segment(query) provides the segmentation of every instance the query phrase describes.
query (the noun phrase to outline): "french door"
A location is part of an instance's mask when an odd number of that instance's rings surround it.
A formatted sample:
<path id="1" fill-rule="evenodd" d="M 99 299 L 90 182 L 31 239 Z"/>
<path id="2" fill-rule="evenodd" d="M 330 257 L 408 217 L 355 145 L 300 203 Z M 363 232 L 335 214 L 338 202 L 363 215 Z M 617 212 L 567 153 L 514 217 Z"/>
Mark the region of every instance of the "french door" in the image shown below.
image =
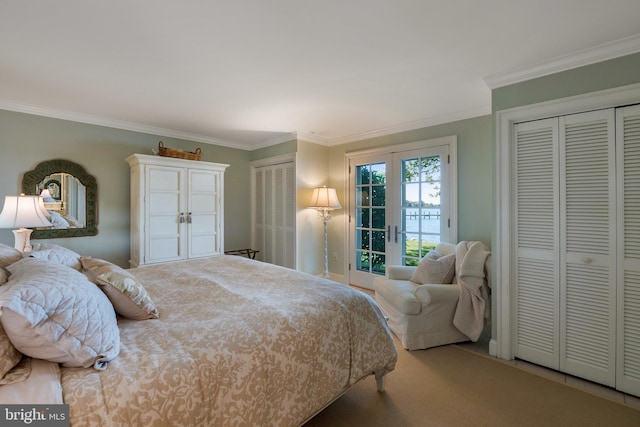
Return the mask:
<path id="1" fill-rule="evenodd" d="M 382 153 L 349 158 L 349 220 L 350 250 L 349 283 L 372 290 L 374 277 L 385 274 L 386 265 L 417 265 L 423 256 L 439 242 L 455 240 L 455 231 L 451 226 L 455 193 L 452 189 L 452 166 L 450 162 L 450 143 L 422 148 L 408 149 L 391 153 Z"/>

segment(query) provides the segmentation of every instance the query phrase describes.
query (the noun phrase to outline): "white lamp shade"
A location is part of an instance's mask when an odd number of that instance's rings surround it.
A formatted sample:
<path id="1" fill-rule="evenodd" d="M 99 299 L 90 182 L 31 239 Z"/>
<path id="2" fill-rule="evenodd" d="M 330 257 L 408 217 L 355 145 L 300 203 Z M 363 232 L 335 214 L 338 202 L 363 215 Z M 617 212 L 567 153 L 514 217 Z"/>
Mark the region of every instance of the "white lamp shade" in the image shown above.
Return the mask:
<path id="1" fill-rule="evenodd" d="M 334 188 L 329 188 L 325 187 L 320 187 L 314 188 L 311 199 L 309 207 L 319 209 L 341 209 L 342 207 L 338 199 L 336 191 Z"/>
<path id="2" fill-rule="evenodd" d="M 54 202 L 55 200 L 52 196 L 48 189 L 43 189 L 40 194 L 40 196 L 44 201 L 49 202 Z"/>
<path id="3" fill-rule="evenodd" d="M 4 208 L 0 214 L 0 228 L 12 228 L 37 227 L 52 226 L 53 224 L 48 221 L 40 205 L 42 199 L 38 196 L 24 195 L 19 196 L 5 196 Z"/>

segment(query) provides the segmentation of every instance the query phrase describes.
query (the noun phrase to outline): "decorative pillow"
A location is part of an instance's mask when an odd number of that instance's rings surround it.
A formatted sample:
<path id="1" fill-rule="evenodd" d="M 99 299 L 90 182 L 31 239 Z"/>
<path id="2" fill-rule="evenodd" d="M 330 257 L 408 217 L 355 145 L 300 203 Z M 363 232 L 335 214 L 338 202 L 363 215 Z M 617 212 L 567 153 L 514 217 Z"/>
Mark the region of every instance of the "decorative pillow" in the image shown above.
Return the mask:
<path id="1" fill-rule="evenodd" d="M 0 244 L 0 268 L 5 268 L 10 265 L 22 259 L 24 254 L 13 247 L 2 244 Z"/>
<path id="2" fill-rule="evenodd" d="M 153 318 L 158 318 L 159 314 L 153 302 L 142 284 L 130 273 L 116 265 L 104 260 L 90 257 L 80 257 L 85 274 L 99 286 L 105 293 L 113 305 L 117 313 L 125 317 L 136 320 L 141 320 Z"/>
<path id="3" fill-rule="evenodd" d="M 107 297 L 83 274 L 67 266 L 44 260 L 26 258 L 8 267 L 11 273 L 10 280 L 0 288 L 0 321 L 11 341 L 17 350 L 28 356 L 59 363 L 67 367 L 93 367 L 99 370 L 107 369 L 107 363 L 115 358 L 119 352 L 120 340 L 115 312 Z"/>
<path id="4" fill-rule="evenodd" d="M 80 260 L 80 255 L 73 251 L 64 247 L 54 244 L 36 243 L 32 245 L 32 250 L 29 254 L 30 257 L 48 260 L 59 264 L 66 265 L 76 270 L 81 271 L 82 267 Z"/>
<path id="5" fill-rule="evenodd" d="M 0 384 L 4 384 L 3 380 L 6 374 L 20 362 L 22 358 L 22 354 L 14 347 L 0 323 Z"/>
<path id="6" fill-rule="evenodd" d="M 450 284 L 455 272 L 455 254 L 453 254 L 442 256 L 434 250 L 432 250 L 424 256 L 420 263 L 413 274 L 410 280 L 413 282 L 421 284 Z"/>

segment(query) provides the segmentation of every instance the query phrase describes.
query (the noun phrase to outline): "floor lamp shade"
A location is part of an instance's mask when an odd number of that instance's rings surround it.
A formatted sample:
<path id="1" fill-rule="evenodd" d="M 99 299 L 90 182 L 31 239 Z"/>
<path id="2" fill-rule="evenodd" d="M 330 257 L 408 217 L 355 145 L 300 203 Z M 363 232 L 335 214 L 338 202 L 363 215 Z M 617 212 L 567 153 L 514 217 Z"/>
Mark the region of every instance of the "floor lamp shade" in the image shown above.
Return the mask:
<path id="1" fill-rule="evenodd" d="M 13 231 L 15 238 L 15 248 L 23 252 L 28 252 L 31 250 L 30 239 L 31 230 L 25 227 L 44 227 L 53 225 L 46 217 L 42 207 L 40 196 L 22 195 L 18 196 L 5 196 L 5 200 L 2 212 L 0 212 L 0 228 L 19 228 Z"/>
<path id="2" fill-rule="evenodd" d="M 326 187 L 320 187 L 314 188 L 311 199 L 309 207 L 317 209 L 341 209 L 342 207 L 338 199 L 336 191 L 334 188 L 330 188 Z"/>

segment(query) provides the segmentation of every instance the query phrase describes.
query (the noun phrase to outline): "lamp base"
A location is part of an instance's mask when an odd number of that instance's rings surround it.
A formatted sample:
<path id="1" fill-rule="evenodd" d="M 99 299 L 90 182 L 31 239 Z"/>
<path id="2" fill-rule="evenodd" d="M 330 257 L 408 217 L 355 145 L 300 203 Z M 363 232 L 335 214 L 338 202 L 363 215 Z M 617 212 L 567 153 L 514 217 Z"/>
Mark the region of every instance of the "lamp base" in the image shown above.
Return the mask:
<path id="1" fill-rule="evenodd" d="M 24 253 L 32 251 L 32 247 L 30 243 L 30 236 L 33 230 L 25 228 L 20 228 L 12 231 L 15 237 L 15 241 L 14 248 Z"/>

